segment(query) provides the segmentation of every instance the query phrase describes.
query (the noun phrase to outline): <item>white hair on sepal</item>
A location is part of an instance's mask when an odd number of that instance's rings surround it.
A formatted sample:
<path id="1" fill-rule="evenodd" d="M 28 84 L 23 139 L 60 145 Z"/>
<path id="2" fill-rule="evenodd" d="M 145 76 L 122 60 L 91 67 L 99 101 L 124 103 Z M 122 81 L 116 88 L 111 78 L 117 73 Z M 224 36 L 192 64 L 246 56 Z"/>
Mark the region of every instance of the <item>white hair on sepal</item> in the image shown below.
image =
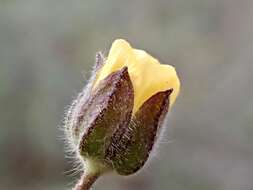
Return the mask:
<path id="1" fill-rule="evenodd" d="M 153 167 L 155 166 L 160 163 L 161 163 L 162 159 L 161 154 L 158 152 L 162 149 L 160 148 L 168 145 L 168 144 L 173 142 L 173 140 L 166 140 L 168 139 L 168 135 L 167 130 L 169 129 L 168 127 L 170 115 L 170 111 L 169 110 L 165 117 L 163 123 L 159 129 L 159 130 L 157 133 L 157 135 L 154 143 L 150 153 L 147 160 L 140 170 L 139 170 L 135 173 L 125 177 L 134 177 L 140 175 L 149 175 L 153 173 L 155 168 Z M 134 122 L 134 118 L 131 122 L 131 124 L 134 126 L 135 126 Z M 158 156 L 159 155 L 161 156 Z"/>
<path id="2" fill-rule="evenodd" d="M 166 132 L 168 129 L 170 110 L 169 113 L 167 113 L 164 119 L 162 126 L 161 125 L 160 130 L 157 134 L 157 136 L 152 149 L 148 157 L 148 159 L 144 165 L 139 171 L 134 174 L 130 175 L 132 176 L 141 175 L 149 175 L 153 173 L 155 168 L 153 167 L 155 166 L 160 163 L 161 163 L 162 159 L 161 155 L 163 155 L 158 152 L 161 151 L 161 147 L 167 146 L 169 143 L 173 143 L 173 140 L 166 140 L 168 139 L 167 132 Z"/>
<path id="3" fill-rule="evenodd" d="M 70 175 L 77 175 L 83 171 L 85 170 L 85 166 L 86 164 L 84 160 L 81 156 L 79 152 L 79 148 L 78 146 L 74 141 L 72 134 L 72 128 L 74 124 L 75 121 L 74 121 L 73 117 L 76 113 L 76 107 L 80 101 L 84 102 L 89 98 L 98 72 L 104 64 L 105 62 L 105 57 L 104 57 L 102 52 L 98 52 L 96 55 L 95 65 L 93 66 L 90 77 L 88 78 L 86 73 L 82 72 L 84 78 L 87 83 L 80 93 L 78 93 L 72 101 L 72 104 L 66 107 L 63 120 L 60 129 L 63 133 L 63 134 L 60 138 L 64 143 L 65 158 L 70 162 L 73 167 L 73 169 L 64 172 L 65 174 Z M 82 134 L 79 135 L 82 136 Z"/>
<path id="4" fill-rule="evenodd" d="M 65 130 L 65 136 L 64 140 L 65 148 L 65 159 L 67 159 L 68 163 L 70 163 L 72 167 L 71 167 L 72 169 L 66 171 L 63 173 L 71 176 L 75 176 L 82 172 L 83 168 L 83 165 L 81 160 L 78 154 L 78 152 L 77 147 L 76 147 L 71 139 L 69 131 Z"/>
<path id="5" fill-rule="evenodd" d="M 69 105 L 65 114 L 65 118 L 63 124 L 63 129 L 62 127 L 63 135 L 64 148 L 66 155 L 65 153 L 65 157 L 72 166 L 72 169 L 69 170 L 64 172 L 66 174 L 71 176 L 75 176 L 79 174 L 83 171 L 84 167 L 82 159 L 79 153 L 78 147 L 75 143 L 72 134 L 72 130 L 71 130 L 73 123 L 74 122 L 72 117 L 74 110 L 74 108 L 80 99 L 83 95 L 83 93 L 79 93 L 77 96 L 77 98 L 73 100 L 73 102 L 70 106 Z"/>
<path id="6" fill-rule="evenodd" d="M 72 134 L 72 127 L 74 123 L 73 118 L 74 117 L 72 117 L 75 111 L 74 109 L 79 100 L 84 96 L 88 94 L 87 91 L 87 86 L 86 86 L 81 93 L 80 93 L 73 99 L 72 104 L 67 107 L 65 114 L 65 116 L 62 129 L 63 133 L 63 141 L 65 145 L 64 147 L 65 149 L 66 156 L 65 158 L 72 164 L 73 168 L 73 169 L 70 170 L 65 172 L 66 174 L 71 175 L 76 175 L 80 173 L 83 169 L 83 167 L 84 167 L 78 151 L 78 147 L 75 143 Z"/>
<path id="7" fill-rule="evenodd" d="M 150 161 L 159 159 L 158 160 L 158 162 L 161 158 L 161 157 L 157 155 L 163 155 L 159 153 L 161 152 L 162 147 L 167 146 L 169 145 L 167 144 L 173 143 L 173 140 L 169 140 L 168 134 L 167 132 L 171 126 L 169 124 L 169 119 L 171 114 L 170 110 L 169 110 L 165 117 L 163 122 L 162 125 L 159 130 L 160 130 L 157 134 L 156 139 L 150 154 L 149 157 Z"/>

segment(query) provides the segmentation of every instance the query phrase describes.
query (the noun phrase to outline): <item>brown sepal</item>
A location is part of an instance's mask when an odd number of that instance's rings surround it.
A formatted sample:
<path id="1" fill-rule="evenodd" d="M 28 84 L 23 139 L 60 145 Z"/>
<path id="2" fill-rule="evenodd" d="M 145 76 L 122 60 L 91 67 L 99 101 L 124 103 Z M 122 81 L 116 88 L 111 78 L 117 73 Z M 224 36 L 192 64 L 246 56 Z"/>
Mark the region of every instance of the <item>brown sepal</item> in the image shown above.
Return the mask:
<path id="1" fill-rule="evenodd" d="M 119 174 L 124 175 L 129 175 L 134 173 L 140 169 L 144 165 L 148 158 L 153 146 L 157 136 L 160 128 L 168 111 L 169 107 L 169 97 L 173 90 L 171 88 L 170 90 L 159 92 L 147 100 L 136 113 L 127 127 L 123 127 L 118 129 L 113 135 L 111 143 L 110 148 L 107 153 L 107 160 L 111 162 L 114 168 Z"/>
<path id="2" fill-rule="evenodd" d="M 99 160 L 104 160 L 106 151 L 110 143 L 112 135 L 115 131 L 128 125 L 130 121 L 132 112 L 134 99 L 133 88 L 128 72 L 127 67 L 125 67 L 120 70 L 113 73 L 99 83 L 97 87 L 93 91 L 89 100 L 84 104 L 79 113 L 79 123 L 82 123 L 80 127 L 84 130 L 80 139 L 79 146 L 80 154 L 87 157 Z"/>

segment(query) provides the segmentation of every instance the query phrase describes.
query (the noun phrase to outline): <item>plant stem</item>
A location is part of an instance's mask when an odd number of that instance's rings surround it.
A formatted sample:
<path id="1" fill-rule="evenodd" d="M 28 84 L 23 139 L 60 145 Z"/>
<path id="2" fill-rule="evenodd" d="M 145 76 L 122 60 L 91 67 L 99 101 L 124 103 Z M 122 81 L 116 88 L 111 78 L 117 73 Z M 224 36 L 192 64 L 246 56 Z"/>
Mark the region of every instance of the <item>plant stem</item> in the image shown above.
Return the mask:
<path id="1" fill-rule="evenodd" d="M 89 190 L 94 183 L 97 179 L 99 177 L 99 173 L 92 173 L 88 174 L 83 174 L 81 178 L 76 185 L 73 190 Z"/>

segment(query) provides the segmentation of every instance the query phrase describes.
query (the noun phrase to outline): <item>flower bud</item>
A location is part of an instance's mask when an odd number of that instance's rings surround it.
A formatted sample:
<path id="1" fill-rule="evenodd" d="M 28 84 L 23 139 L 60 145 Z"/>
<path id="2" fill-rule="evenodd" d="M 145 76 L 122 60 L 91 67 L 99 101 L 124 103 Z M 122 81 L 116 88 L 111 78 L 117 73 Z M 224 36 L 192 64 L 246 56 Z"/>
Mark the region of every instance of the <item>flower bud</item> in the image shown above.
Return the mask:
<path id="1" fill-rule="evenodd" d="M 100 166 L 88 166 L 97 169 L 105 168 L 116 171 L 119 175 L 129 175 L 138 171 L 145 163 L 148 159 L 154 144 L 159 135 L 160 129 L 169 110 L 178 95 L 180 83 L 174 68 L 170 66 L 161 65 L 158 61 L 143 51 L 132 49 L 130 45 L 125 40 L 118 40 L 113 44 L 106 62 L 100 54 L 97 55 L 97 65 L 89 83 L 87 88 L 79 95 L 72 105 L 66 120 L 66 127 L 69 140 L 73 145 L 78 154 L 84 160 L 88 161 L 87 163 Z"/>

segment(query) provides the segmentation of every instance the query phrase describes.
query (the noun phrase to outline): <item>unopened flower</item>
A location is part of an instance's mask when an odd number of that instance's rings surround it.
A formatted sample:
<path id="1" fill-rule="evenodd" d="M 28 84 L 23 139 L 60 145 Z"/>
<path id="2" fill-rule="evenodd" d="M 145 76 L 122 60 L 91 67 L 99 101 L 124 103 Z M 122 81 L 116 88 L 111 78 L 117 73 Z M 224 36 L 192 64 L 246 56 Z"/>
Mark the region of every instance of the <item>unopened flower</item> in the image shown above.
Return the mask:
<path id="1" fill-rule="evenodd" d="M 154 144 L 159 135 L 159 132 L 168 111 L 174 103 L 179 92 L 180 83 L 175 70 L 172 66 L 162 64 L 143 50 L 134 49 L 124 40 L 116 40 L 112 45 L 106 61 L 101 54 L 97 54 L 97 62 L 93 74 L 89 83 L 74 102 L 69 111 L 66 122 L 66 128 L 68 137 L 81 159 L 87 163 L 88 172 L 98 175 L 109 170 L 113 170 L 122 175 L 129 175 L 138 171 L 147 161 Z"/>

